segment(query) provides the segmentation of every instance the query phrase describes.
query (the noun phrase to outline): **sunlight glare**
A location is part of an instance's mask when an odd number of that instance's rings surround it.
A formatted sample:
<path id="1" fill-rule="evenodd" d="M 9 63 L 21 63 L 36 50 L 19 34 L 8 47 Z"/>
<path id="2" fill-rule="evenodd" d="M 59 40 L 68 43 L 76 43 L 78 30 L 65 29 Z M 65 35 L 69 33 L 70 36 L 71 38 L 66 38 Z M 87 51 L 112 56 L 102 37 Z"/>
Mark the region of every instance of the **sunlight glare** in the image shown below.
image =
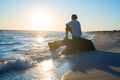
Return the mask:
<path id="1" fill-rule="evenodd" d="M 53 64 L 52 60 L 47 60 L 43 61 L 42 65 L 44 66 L 42 67 L 45 72 L 48 71 L 52 70 L 54 65 Z"/>
<path id="2" fill-rule="evenodd" d="M 46 79 L 41 79 L 44 80 L 57 80 L 57 76 L 55 72 L 54 73 L 55 67 L 52 60 L 46 60 L 42 62 L 40 67 L 43 71 L 44 74 L 42 76 Z"/>
<path id="3" fill-rule="evenodd" d="M 46 13 L 42 11 L 40 12 L 39 11 L 35 12 L 32 16 L 31 21 L 32 29 L 37 30 L 49 30 L 49 29 L 52 25 L 52 19 L 50 14 L 46 12 Z"/>

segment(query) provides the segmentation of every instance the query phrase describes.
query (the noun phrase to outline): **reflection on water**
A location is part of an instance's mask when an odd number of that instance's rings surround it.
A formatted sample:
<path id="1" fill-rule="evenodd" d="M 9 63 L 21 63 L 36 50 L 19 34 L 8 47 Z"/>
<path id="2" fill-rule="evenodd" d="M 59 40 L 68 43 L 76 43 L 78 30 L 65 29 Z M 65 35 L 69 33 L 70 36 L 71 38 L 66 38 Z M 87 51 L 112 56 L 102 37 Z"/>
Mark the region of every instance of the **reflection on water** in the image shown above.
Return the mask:
<path id="1" fill-rule="evenodd" d="M 41 52 L 44 52 L 46 56 L 46 53 L 49 49 L 48 44 L 46 43 L 49 43 L 45 41 L 48 40 L 44 38 L 46 37 L 36 36 L 33 40 L 34 42 L 32 44 L 32 50 L 35 50 Z M 40 54 L 41 54 L 42 53 L 40 53 Z"/>
<path id="2" fill-rule="evenodd" d="M 45 42 L 44 41 L 44 38 L 42 37 L 37 37 L 36 40 L 36 42 L 41 43 Z"/>
<path id="3" fill-rule="evenodd" d="M 54 65 L 52 60 L 50 59 L 51 60 L 46 60 L 40 63 L 38 69 L 39 70 L 43 73 L 39 76 L 41 76 L 41 79 L 39 80 L 58 80 L 58 79 L 57 75 L 55 71 L 56 69 Z"/>
<path id="4" fill-rule="evenodd" d="M 41 65 L 43 71 L 46 72 L 47 72 L 54 69 L 54 66 L 52 60 L 46 60 L 42 62 Z"/>

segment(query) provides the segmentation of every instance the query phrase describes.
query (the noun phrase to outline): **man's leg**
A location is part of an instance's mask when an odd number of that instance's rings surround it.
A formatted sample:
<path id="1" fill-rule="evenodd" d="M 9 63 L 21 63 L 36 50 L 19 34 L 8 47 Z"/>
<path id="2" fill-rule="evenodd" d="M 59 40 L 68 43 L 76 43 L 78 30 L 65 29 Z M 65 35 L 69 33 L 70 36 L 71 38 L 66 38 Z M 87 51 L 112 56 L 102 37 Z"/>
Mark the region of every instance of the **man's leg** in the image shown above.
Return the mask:
<path id="1" fill-rule="evenodd" d="M 66 37 L 64 37 L 68 39 L 68 33 L 70 32 L 72 35 L 72 30 L 70 26 L 66 25 L 66 29 L 65 27 L 66 33 Z"/>

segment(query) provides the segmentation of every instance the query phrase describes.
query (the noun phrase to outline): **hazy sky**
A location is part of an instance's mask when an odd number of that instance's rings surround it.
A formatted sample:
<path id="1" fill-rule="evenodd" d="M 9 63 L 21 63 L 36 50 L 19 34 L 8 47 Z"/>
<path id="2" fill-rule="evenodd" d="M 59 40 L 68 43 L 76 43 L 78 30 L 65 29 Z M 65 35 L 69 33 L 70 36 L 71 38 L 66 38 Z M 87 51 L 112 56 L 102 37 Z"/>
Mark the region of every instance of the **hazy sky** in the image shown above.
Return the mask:
<path id="1" fill-rule="evenodd" d="M 120 30 L 120 0 L 0 0 L 0 29 L 21 29 L 43 30 L 57 30 L 64 31 L 65 25 L 65 24 L 71 20 L 71 14 L 77 14 L 82 27 L 82 30 L 85 31 L 104 30 Z"/>

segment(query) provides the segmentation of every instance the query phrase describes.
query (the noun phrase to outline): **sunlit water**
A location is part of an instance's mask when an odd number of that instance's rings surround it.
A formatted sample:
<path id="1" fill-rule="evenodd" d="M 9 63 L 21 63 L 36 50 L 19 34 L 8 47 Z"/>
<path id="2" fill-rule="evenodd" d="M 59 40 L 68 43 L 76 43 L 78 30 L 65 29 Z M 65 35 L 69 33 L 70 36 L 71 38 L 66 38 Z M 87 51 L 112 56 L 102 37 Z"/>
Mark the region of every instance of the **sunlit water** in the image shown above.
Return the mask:
<path id="1" fill-rule="evenodd" d="M 41 31 L 9 31 L 1 30 L 0 33 L 0 80 L 59 80 L 64 72 L 70 67 L 68 62 L 67 64 L 67 62 L 63 64 L 63 62 L 61 61 L 58 63 L 54 60 L 49 57 L 51 54 L 48 46 L 48 42 L 54 41 L 55 40 L 62 39 L 65 37 L 65 33 L 63 32 L 53 32 L 49 31 L 45 32 Z M 82 36 L 88 39 L 93 39 L 93 37 L 94 36 L 85 34 L 85 35 Z M 66 66 L 66 69 L 64 69 L 61 67 L 58 66 L 64 65 Z M 58 69 L 56 68 L 59 68 L 59 71 L 57 71 Z M 56 64 L 57 66 L 55 66 Z"/>

